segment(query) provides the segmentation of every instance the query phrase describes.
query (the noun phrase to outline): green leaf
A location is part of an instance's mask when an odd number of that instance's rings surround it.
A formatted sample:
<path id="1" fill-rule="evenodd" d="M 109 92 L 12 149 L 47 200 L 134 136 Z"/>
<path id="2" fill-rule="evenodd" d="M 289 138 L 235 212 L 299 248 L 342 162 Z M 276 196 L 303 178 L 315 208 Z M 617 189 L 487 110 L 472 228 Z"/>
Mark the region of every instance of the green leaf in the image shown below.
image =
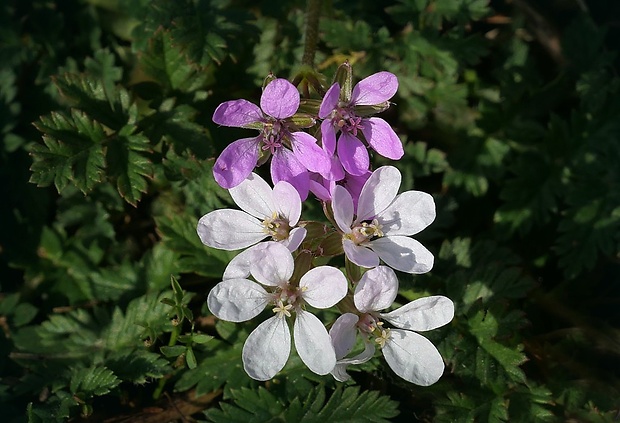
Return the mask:
<path id="1" fill-rule="evenodd" d="M 144 136 L 140 134 L 121 136 L 109 143 L 106 158 L 109 165 L 109 172 L 110 176 L 116 179 L 116 184 L 119 194 L 129 203 L 135 207 L 143 194 L 147 191 L 147 182 L 146 178 L 151 176 L 152 172 L 152 165 L 150 161 L 143 153 L 150 151 L 149 140 Z"/>
<path id="2" fill-rule="evenodd" d="M 70 385 L 70 389 L 73 394 L 78 394 L 84 398 L 90 398 L 94 396 L 100 396 L 109 393 L 111 389 L 112 389 L 119 385 L 121 382 L 113 372 L 105 367 L 93 367 L 87 368 L 73 369 Z"/>
<path id="3" fill-rule="evenodd" d="M 187 349 L 187 347 L 183 345 L 176 345 L 174 346 L 164 346 L 160 347 L 160 350 L 163 355 L 167 357 L 176 357 L 184 353 Z"/>

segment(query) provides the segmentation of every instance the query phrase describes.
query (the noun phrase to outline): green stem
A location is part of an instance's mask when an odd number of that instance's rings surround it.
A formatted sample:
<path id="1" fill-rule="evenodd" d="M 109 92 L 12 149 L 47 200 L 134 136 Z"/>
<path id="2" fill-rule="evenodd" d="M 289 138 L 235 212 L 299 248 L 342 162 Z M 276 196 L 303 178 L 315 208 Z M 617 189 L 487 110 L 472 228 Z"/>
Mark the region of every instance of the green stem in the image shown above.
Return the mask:
<path id="1" fill-rule="evenodd" d="M 305 39 L 304 51 L 302 59 L 302 65 L 307 65 L 313 68 L 316 50 L 318 41 L 319 29 L 318 30 L 321 8 L 321 0 L 307 0 L 306 18 Z"/>
<path id="2" fill-rule="evenodd" d="M 153 393 L 153 399 L 157 400 L 161 396 L 168 377 L 165 376 L 160 379 L 157 387 Z M 180 333 L 181 327 L 181 320 L 175 327 L 174 325 L 172 330 L 171 335 L 168 346 L 174 346 Z"/>

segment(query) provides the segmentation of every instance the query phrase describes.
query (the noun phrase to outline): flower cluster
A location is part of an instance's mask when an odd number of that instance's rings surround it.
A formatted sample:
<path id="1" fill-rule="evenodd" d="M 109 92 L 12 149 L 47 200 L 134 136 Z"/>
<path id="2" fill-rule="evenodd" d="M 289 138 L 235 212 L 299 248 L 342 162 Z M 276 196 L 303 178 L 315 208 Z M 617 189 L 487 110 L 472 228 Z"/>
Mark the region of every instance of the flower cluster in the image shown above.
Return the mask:
<path id="1" fill-rule="evenodd" d="M 227 209 L 210 212 L 198 221 L 197 232 L 202 242 L 209 247 L 227 250 L 242 250 L 228 265 L 221 281 L 208 293 L 207 306 L 216 317 L 231 322 L 249 321 L 267 310 L 270 315 L 247 337 L 242 354 L 244 368 L 249 376 L 257 380 L 269 380 L 284 368 L 291 351 L 291 333 L 296 352 L 306 366 L 319 375 L 331 374 L 339 381 L 348 380 L 347 367 L 369 361 L 379 349 L 394 372 L 407 381 L 424 386 L 437 382 L 444 370 L 443 359 L 433 344 L 420 333 L 446 325 L 454 316 L 454 304 L 444 296 L 423 297 L 390 311 L 397 297 L 399 285 L 395 270 L 412 274 L 427 273 L 433 268 L 434 256 L 413 237 L 435 220 L 435 205 L 432 195 L 418 191 L 399 192 L 402 176 L 396 167 L 385 166 L 372 170 L 369 149 L 389 159 L 398 160 L 403 156 L 403 147 L 397 135 L 386 121 L 373 115 L 387 109 L 398 87 L 397 77 L 389 72 L 379 72 L 362 80 L 352 88 L 350 67 L 347 63 L 340 68 L 335 81 L 319 103 L 304 102 L 295 86 L 284 79 L 268 78 L 258 106 L 245 100 L 223 102 L 215 111 L 213 119 L 216 124 L 259 130 L 258 136 L 233 141 L 218 157 L 213 170 L 215 180 L 226 189 L 241 210 Z M 327 223 L 302 220 L 302 205 L 311 192 L 322 202 Z M 335 308 L 342 314 L 327 326 L 311 310 Z M 269 159 L 273 187 L 253 171 Z M 329 265 L 317 265 L 344 254 L 346 272 Z"/>

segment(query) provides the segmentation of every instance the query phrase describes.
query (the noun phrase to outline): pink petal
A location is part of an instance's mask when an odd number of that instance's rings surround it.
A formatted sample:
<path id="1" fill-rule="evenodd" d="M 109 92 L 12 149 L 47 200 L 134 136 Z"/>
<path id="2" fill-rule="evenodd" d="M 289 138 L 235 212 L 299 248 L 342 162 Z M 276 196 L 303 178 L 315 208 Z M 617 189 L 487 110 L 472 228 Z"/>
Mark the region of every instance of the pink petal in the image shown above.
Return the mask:
<path id="1" fill-rule="evenodd" d="M 368 152 L 366 148 L 360 140 L 347 133 L 342 133 L 338 141 L 337 149 L 338 155 L 345 171 L 353 175 L 361 175 L 367 172 L 370 164 Z"/>
<path id="2" fill-rule="evenodd" d="M 330 120 L 324 120 L 321 124 L 321 129 L 323 148 L 329 156 L 335 154 L 336 144 L 336 132 L 334 126 Z"/>
<path id="3" fill-rule="evenodd" d="M 220 104 L 215 111 L 212 119 L 216 124 L 231 127 L 243 127 L 260 121 L 263 119 L 263 115 L 259 107 L 246 100 L 240 99 L 238 100 L 228 101 Z"/>
<path id="4" fill-rule="evenodd" d="M 340 87 L 338 83 L 334 83 L 328 90 L 325 95 L 321 104 L 319 111 L 319 118 L 324 119 L 337 107 L 339 99 L 340 91 Z"/>
<path id="5" fill-rule="evenodd" d="M 271 164 L 271 175 L 273 183 L 275 184 L 280 181 L 286 181 L 293 185 L 299 194 L 301 201 L 305 201 L 307 197 L 309 189 L 309 174 L 307 170 L 299 161 L 291 151 L 285 148 L 278 148 L 273 156 Z"/>
<path id="6" fill-rule="evenodd" d="M 423 386 L 429 386 L 436 382 L 442 376 L 444 369 L 444 363 L 440 354 L 434 345 L 426 338 L 414 332 L 397 329 L 392 329 L 391 334 L 382 351 L 387 363 L 397 375 L 412 383 Z"/>
<path id="7" fill-rule="evenodd" d="M 396 76 L 390 72 L 382 71 L 374 74 L 364 79 L 354 86 L 352 93 L 351 104 L 356 105 L 376 105 L 387 101 L 394 96 L 398 88 L 398 81 Z"/>
<path id="8" fill-rule="evenodd" d="M 261 97 L 260 102 L 261 109 L 268 115 L 277 119 L 285 119 L 294 115 L 299 107 L 300 101 L 300 95 L 295 86 L 285 79 L 275 79 L 266 86 Z"/>
<path id="9" fill-rule="evenodd" d="M 309 134 L 304 132 L 296 132 L 291 135 L 291 143 L 294 153 L 297 158 L 305 167 L 308 171 L 319 173 L 326 177 L 329 173 L 331 169 L 331 164 L 330 159 L 321 147 L 317 146 L 316 139 Z"/>
<path id="10" fill-rule="evenodd" d="M 222 152 L 216 161 L 213 167 L 213 172 L 216 182 L 222 187 L 226 189 L 232 188 L 238 185 L 248 177 L 256 165 L 259 157 L 259 147 L 260 137 L 255 138 L 246 138 L 235 141 L 226 147 Z"/>
<path id="11" fill-rule="evenodd" d="M 392 128 L 387 122 L 380 118 L 371 118 L 367 119 L 364 119 L 362 125 L 362 131 L 369 145 L 378 153 L 382 156 L 394 160 L 399 160 L 404 154 L 402 143 Z"/>
<path id="12" fill-rule="evenodd" d="M 338 317 L 330 329 L 329 332 L 336 354 L 337 359 L 339 360 L 345 357 L 353 348 L 355 344 L 357 332 L 356 327 L 359 318 L 360 317 L 352 313 L 345 313 Z"/>
<path id="13" fill-rule="evenodd" d="M 350 233 L 354 215 L 353 201 L 349 192 L 343 187 L 339 185 L 335 185 L 332 191 L 332 208 L 334 219 L 340 230 L 345 234 Z"/>
<path id="14" fill-rule="evenodd" d="M 377 254 L 373 251 L 368 248 L 358 245 L 357 245 L 348 239 L 343 239 L 343 248 L 346 256 L 350 261 L 359 266 L 367 268 L 372 268 L 378 266 L 380 262 Z"/>
<path id="15" fill-rule="evenodd" d="M 378 266 L 364 273 L 364 274 L 355 288 L 354 299 L 355 306 L 360 312 L 365 313 L 386 309 L 392 305 L 397 295 L 399 286 L 397 277 L 394 271 L 390 268 L 386 266 Z"/>

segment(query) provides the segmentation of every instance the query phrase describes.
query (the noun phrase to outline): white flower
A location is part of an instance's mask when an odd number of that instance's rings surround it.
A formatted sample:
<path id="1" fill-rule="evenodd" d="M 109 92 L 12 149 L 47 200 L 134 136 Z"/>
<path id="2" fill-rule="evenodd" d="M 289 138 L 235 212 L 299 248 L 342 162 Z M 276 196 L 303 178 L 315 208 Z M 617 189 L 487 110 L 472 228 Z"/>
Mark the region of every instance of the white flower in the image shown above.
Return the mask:
<path id="1" fill-rule="evenodd" d="M 389 307 L 396 297 L 398 290 L 398 280 L 393 270 L 385 266 L 379 266 L 365 273 L 356 287 L 354 295 L 354 303 L 360 313 L 359 317 L 350 313 L 342 315 L 334 324 L 330 333 L 335 350 L 339 359 L 332 373 L 337 380 L 346 380 L 348 376 L 345 371 L 347 365 L 365 361 L 374 353 L 374 348 L 369 348 L 370 342 L 366 341 L 366 351 L 352 359 L 342 359 L 354 347 L 356 331 L 373 340 L 381 349 L 387 363 L 397 375 L 408 381 L 418 385 L 427 386 L 436 382 L 443 375 L 444 361 L 436 348 L 427 338 L 413 331 L 423 332 L 440 327 L 450 322 L 454 315 L 454 303 L 446 297 L 438 296 L 424 297 L 411 302 L 389 313 L 379 313 Z M 383 321 L 390 323 L 394 328 L 386 328 Z"/>
<path id="2" fill-rule="evenodd" d="M 299 227 L 295 229 L 301 214 L 301 199 L 296 189 L 290 184 L 284 181 L 278 182 L 272 189 L 258 174 L 252 173 L 247 179 L 229 190 L 234 201 L 244 211 L 229 209 L 214 210 L 200 218 L 197 227 L 197 232 L 202 242 L 206 245 L 214 248 L 226 250 L 234 250 L 246 248 L 269 236 L 275 241 L 282 243 L 292 251 L 296 250 L 306 236 L 306 229 Z"/>
<path id="3" fill-rule="evenodd" d="M 421 274 L 430 271 L 433 265 L 434 257 L 421 243 L 409 237 L 423 230 L 435 220 L 435 204 L 431 195 L 418 191 L 407 191 L 397 195 L 401 180 L 401 173 L 393 166 L 383 166 L 374 171 L 362 188 L 357 207 L 357 216 L 355 216 L 353 200 L 349 192 L 341 186 L 335 186 L 332 195 L 332 206 L 335 222 L 343 233 L 343 247 L 347 258 L 356 265 L 367 268 L 377 267 L 381 260 L 394 269 L 409 273 Z"/>
<path id="4" fill-rule="evenodd" d="M 211 290 L 208 296 L 207 304 L 212 313 L 220 319 L 235 322 L 247 321 L 257 316 L 267 307 L 273 311 L 274 316 L 261 323 L 248 337 L 243 347 L 242 356 L 244 368 L 250 377 L 257 380 L 270 380 L 284 367 L 289 356 L 291 345 L 291 335 L 286 319 L 294 314 L 293 335 L 295 347 L 299 356 L 311 371 L 320 375 L 328 374 L 336 365 L 336 355 L 327 331 L 319 319 L 304 308 L 305 304 L 321 309 L 332 307 L 347 294 L 347 281 L 341 270 L 328 266 L 320 266 L 312 269 L 302 276 L 298 285 L 292 284 L 289 280 L 293 274 L 294 262 L 290 251 L 280 243 L 270 242 L 261 247 L 261 260 L 249 264 L 250 273 L 258 283 L 244 278 L 235 278 L 223 280 Z"/>

